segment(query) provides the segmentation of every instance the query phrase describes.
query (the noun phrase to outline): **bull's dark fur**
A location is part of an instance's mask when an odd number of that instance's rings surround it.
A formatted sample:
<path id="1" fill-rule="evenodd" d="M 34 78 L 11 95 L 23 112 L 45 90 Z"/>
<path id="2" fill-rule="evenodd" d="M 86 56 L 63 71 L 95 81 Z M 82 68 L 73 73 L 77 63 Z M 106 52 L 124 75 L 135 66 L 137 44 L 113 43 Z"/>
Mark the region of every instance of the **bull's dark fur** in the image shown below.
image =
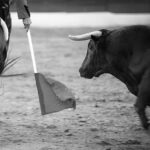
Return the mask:
<path id="1" fill-rule="evenodd" d="M 109 73 L 116 77 L 124 83 L 125 83 L 130 92 L 137 96 L 137 100 L 135 106 L 137 112 L 141 120 L 142 124 L 145 129 L 148 129 L 149 125 L 145 112 L 146 107 L 150 104 L 150 26 L 134 25 L 136 26 L 132 26 L 122 27 L 117 29 L 111 30 L 102 30 L 102 36 L 100 38 L 92 36 L 88 46 L 87 54 L 85 59 L 80 69 L 80 73 L 82 77 L 88 78 L 97 77 L 104 73 Z"/>

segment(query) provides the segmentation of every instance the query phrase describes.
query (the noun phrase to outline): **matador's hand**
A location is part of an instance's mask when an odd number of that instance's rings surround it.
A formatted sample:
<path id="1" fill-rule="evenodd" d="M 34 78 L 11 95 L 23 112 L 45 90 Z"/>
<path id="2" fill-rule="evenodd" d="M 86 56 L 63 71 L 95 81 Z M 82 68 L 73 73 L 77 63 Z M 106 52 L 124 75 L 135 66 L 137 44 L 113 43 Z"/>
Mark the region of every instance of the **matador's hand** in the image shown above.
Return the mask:
<path id="1" fill-rule="evenodd" d="M 25 18 L 24 20 L 23 18 L 24 29 L 25 27 L 26 31 L 28 31 L 30 27 L 31 23 L 32 23 L 30 18 Z"/>

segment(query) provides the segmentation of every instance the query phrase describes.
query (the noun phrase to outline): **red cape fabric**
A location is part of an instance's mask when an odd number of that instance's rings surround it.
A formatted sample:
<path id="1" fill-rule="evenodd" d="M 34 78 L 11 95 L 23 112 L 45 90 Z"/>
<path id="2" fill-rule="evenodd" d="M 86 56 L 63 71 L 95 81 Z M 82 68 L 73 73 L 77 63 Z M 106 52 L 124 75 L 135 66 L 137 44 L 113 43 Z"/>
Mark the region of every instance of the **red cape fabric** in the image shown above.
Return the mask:
<path id="1" fill-rule="evenodd" d="M 76 107 L 76 103 L 75 98 L 72 92 L 63 84 L 50 78 L 45 78 L 43 74 L 39 73 L 35 73 L 35 76 L 37 88 L 39 96 L 40 105 L 41 107 L 41 111 L 42 115 L 43 115 L 60 111 L 64 109 L 70 108 L 74 108 Z"/>

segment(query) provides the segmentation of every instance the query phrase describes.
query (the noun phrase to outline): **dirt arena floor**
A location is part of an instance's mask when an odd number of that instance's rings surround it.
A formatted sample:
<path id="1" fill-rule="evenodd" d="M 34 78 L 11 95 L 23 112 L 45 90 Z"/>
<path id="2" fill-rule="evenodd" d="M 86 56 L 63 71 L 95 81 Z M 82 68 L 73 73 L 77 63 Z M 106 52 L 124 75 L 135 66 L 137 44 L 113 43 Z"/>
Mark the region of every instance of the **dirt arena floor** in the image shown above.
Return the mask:
<path id="1" fill-rule="evenodd" d="M 129 93 L 125 85 L 112 76 L 107 74 L 102 75 L 100 78 L 96 78 L 89 80 L 80 77 L 78 70 L 85 56 L 88 41 L 76 42 L 70 41 L 67 37 L 68 34 L 76 34 L 94 30 L 96 30 L 91 28 L 44 29 L 32 29 L 32 33 L 38 69 L 38 71 L 48 76 L 60 81 L 68 86 L 74 92 L 76 97 L 78 98 L 76 110 L 68 109 L 57 113 L 41 116 L 40 107 L 36 89 L 31 60 L 26 34 L 23 29 L 14 28 L 12 33 L 9 57 L 21 57 L 17 64 L 6 72 L 6 74 L 21 73 L 30 73 L 30 75 L 26 76 L 6 78 L 0 78 L 0 150 L 150 150 L 150 131 L 144 131 L 141 126 L 137 115 L 133 107 L 136 97 Z M 150 109 L 147 112 L 150 119 Z"/>

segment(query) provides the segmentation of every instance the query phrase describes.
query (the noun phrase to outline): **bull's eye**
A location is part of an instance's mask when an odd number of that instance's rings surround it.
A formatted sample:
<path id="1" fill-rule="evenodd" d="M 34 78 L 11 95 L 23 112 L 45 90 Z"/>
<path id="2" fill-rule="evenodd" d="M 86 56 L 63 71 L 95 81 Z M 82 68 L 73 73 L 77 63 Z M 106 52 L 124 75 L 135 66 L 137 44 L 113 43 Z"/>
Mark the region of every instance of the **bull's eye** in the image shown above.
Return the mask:
<path id="1" fill-rule="evenodd" d="M 95 47 L 90 45 L 88 48 L 91 52 L 95 51 Z"/>
<path id="2" fill-rule="evenodd" d="M 88 48 L 89 49 L 93 48 L 92 47 L 89 43 Z"/>
<path id="3" fill-rule="evenodd" d="M 92 52 L 95 48 L 95 42 L 91 40 L 88 45 L 88 50 L 89 48 Z"/>
<path id="4" fill-rule="evenodd" d="M 89 44 L 88 47 L 90 50 L 91 51 L 95 51 L 97 46 L 96 45 L 96 44 L 92 42 L 92 43 Z"/>

